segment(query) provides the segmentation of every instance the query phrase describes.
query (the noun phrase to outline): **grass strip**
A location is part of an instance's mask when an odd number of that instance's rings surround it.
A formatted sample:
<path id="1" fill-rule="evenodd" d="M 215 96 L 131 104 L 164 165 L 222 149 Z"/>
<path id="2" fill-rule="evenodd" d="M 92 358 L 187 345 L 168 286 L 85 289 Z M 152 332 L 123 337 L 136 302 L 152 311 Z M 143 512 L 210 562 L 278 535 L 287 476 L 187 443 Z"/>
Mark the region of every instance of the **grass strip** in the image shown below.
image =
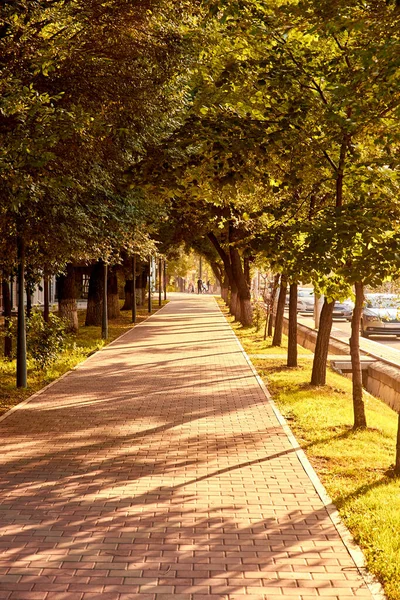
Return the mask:
<path id="1" fill-rule="evenodd" d="M 27 389 L 15 388 L 16 360 L 6 361 L 0 354 L 0 416 L 22 401 L 41 389 L 46 385 L 57 379 L 66 372 L 72 369 L 89 356 L 117 338 L 134 326 L 131 321 L 131 311 L 121 311 L 119 318 L 109 321 L 109 336 L 107 341 L 101 339 L 101 327 L 89 326 L 84 325 L 86 310 L 78 311 L 79 327 L 78 335 L 67 335 L 66 349 L 54 363 L 46 371 L 38 370 L 33 360 L 28 360 L 28 385 Z M 146 307 L 137 307 L 137 323 L 143 322 L 149 315 Z M 0 336 L 1 353 L 3 351 L 2 336 Z M 152 315 L 159 310 L 158 306 L 152 311 Z"/>
<path id="2" fill-rule="evenodd" d="M 263 339 L 263 330 L 257 332 L 255 328 L 243 328 L 230 317 L 224 303 L 220 303 L 221 308 L 241 342 L 248 355 L 276 355 L 270 358 L 252 359 L 253 364 L 268 387 L 275 401 L 339 511 L 342 519 L 365 554 L 367 567 L 383 585 L 388 600 L 400 600 L 400 478 L 393 477 L 397 424 L 397 414 L 381 401 L 365 393 L 368 429 L 356 432 L 352 430 L 352 401 L 351 380 L 328 369 L 326 387 L 310 386 L 312 362 L 304 357 L 311 352 L 299 347 L 299 368 L 287 368 L 286 356 L 276 357 L 279 352 L 285 354 L 287 346 L 286 336 L 280 349 L 271 346 L 271 338 Z"/>

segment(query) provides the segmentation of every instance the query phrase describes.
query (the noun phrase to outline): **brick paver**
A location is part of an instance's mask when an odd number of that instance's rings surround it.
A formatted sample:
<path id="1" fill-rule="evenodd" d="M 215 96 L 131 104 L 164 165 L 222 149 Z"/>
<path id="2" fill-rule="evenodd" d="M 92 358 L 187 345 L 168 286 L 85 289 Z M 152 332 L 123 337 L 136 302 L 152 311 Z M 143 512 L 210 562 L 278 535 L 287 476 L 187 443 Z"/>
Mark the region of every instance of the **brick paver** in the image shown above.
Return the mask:
<path id="1" fill-rule="evenodd" d="M 87 361 L 84 365 L 0 422 L 2 483 L 0 499 L 0 599 L 15 600 L 156 600 L 277 599 L 285 595 L 296 600 L 320 597 L 341 599 L 371 596 L 255 378 L 230 329 L 211 296 L 176 297 L 157 314 Z"/>

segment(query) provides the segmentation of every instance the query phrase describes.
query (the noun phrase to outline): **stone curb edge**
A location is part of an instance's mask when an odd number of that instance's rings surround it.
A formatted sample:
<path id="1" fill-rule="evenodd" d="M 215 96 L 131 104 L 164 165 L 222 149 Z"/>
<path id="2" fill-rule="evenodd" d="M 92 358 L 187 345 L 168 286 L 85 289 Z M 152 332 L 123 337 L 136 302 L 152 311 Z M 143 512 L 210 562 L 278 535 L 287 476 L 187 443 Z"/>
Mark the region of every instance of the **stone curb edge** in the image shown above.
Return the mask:
<path id="1" fill-rule="evenodd" d="M 357 545 L 348 529 L 341 520 L 340 515 L 303 450 L 302 450 L 288 424 L 276 405 L 268 389 L 262 380 L 252 362 L 234 331 L 227 322 L 240 349 L 253 374 L 271 406 L 279 423 L 282 427 L 290 442 L 304 470 L 308 475 L 330 518 L 333 524 L 369 590 L 374 600 L 386 600 L 382 585 L 376 579 L 366 568 L 365 563 L 365 558 L 361 548 Z M 217 302 L 216 303 L 223 316 L 224 316 L 219 306 Z"/>
<path id="2" fill-rule="evenodd" d="M 132 331 L 132 329 L 139 327 L 149 320 L 153 316 L 165 308 L 165 305 L 161 307 L 154 313 L 139 323 L 133 325 L 133 327 L 119 336 L 113 341 L 94 352 L 88 356 L 74 367 L 66 372 L 58 378 L 45 386 L 21 402 L 17 404 L 0 416 L 0 423 L 10 416 L 16 411 L 23 408 L 27 404 L 45 392 L 50 388 L 76 371 L 82 368 L 83 366 L 100 352 L 102 352 L 119 341 L 125 336 Z"/>

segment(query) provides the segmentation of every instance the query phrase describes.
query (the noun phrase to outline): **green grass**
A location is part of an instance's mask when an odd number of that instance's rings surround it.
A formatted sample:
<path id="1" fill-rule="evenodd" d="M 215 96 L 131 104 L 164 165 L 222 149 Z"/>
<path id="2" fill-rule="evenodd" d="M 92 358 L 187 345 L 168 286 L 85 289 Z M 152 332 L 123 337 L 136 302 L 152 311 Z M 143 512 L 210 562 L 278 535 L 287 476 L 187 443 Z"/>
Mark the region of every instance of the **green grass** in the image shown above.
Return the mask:
<path id="1" fill-rule="evenodd" d="M 286 356 L 287 348 L 287 340 L 286 336 L 283 336 L 282 345 L 279 347 L 272 347 L 272 338 L 263 339 L 264 335 L 264 323 L 258 332 L 255 327 L 242 327 L 240 323 L 234 321 L 232 317 L 226 315 L 233 329 L 240 339 L 245 351 L 249 354 L 270 354 Z M 298 354 L 312 356 L 312 353 L 308 350 L 298 345 Z M 221 309 L 225 310 L 219 302 Z"/>
<path id="2" fill-rule="evenodd" d="M 38 370 L 32 360 L 28 360 L 28 387 L 24 389 L 16 389 L 15 384 L 16 361 L 5 361 L 0 354 L 0 415 L 9 410 L 14 406 L 76 366 L 90 355 L 132 328 L 131 317 L 131 311 L 121 311 L 120 318 L 109 321 L 109 337 L 107 342 L 101 339 L 101 328 L 92 326 L 84 327 L 85 311 L 78 311 L 78 315 L 80 328 L 78 334 L 68 336 L 66 349 L 52 366 L 44 371 Z M 146 308 L 138 308 L 137 321 L 139 323 L 149 316 Z M 3 349 L 3 338 L 0 334 L 1 354 Z M 158 306 L 153 312 L 157 312 Z"/>
<path id="3" fill-rule="evenodd" d="M 269 389 L 277 405 L 289 424 L 336 506 L 343 520 L 365 553 L 368 568 L 383 584 L 388 600 L 400 600 L 400 478 L 393 477 L 398 416 L 391 409 L 378 399 L 365 394 L 368 429 L 364 431 L 352 431 L 352 397 L 350 380 L 328 369 L 326 387 L 315 387 L 310 385 L 312 362 L 302 355 L 309 352 L 299 347 L 299 368 L 287 368 L 285 357 L 277 358 L 253 359 L 253 363 Z M 262 340 L 263 330 L 257 333 L 254 328 L 243 328 L 227 317 L 248 354 L 279 354 L 279 348 L 271 348 L 271 339 Z M 284 338 L 282 348 L 283 355 L 288 341 Z"/>

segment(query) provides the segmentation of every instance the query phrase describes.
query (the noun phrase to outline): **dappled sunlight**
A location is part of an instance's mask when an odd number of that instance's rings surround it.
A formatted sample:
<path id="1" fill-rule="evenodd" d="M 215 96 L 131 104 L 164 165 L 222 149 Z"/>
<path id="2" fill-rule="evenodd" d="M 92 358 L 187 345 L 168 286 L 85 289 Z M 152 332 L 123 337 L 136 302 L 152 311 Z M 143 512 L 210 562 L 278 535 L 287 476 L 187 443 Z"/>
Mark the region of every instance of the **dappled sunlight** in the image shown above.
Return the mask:
<path id="1" fill-rule="evenodd" d="M 0 532 L 0 569 L 5 566 L 7 574 L 18 575 L 16 580 L 0 583 L 0 591 L 46 590 L 49 600 L 58 593 L 108 594 L 117 600 L 130 597 L 167 594 L 192 600 L 213 594 L 223 597 L 247 594 L 262 598 L 303 587 L 313 591 L 330 588 L 347 567 L 350 577 L 345 585 L 354 593 L 364 585 L 317 494 L 220 312 L 211 298 L 191 299 L 189 314 L 198 316 L 205 305 L 208 309 L 207 321 L 220 325 L 213 330 L 191 328 L 174 330 L 173 322 L 193 324 L 193 318 L 185 314 L 171 302 L 163 311 L 100 353 L 1 423 L 5 451 L 0 459 L 3 484 L 0 494 L 0 510 L 3 515 Z"/>

